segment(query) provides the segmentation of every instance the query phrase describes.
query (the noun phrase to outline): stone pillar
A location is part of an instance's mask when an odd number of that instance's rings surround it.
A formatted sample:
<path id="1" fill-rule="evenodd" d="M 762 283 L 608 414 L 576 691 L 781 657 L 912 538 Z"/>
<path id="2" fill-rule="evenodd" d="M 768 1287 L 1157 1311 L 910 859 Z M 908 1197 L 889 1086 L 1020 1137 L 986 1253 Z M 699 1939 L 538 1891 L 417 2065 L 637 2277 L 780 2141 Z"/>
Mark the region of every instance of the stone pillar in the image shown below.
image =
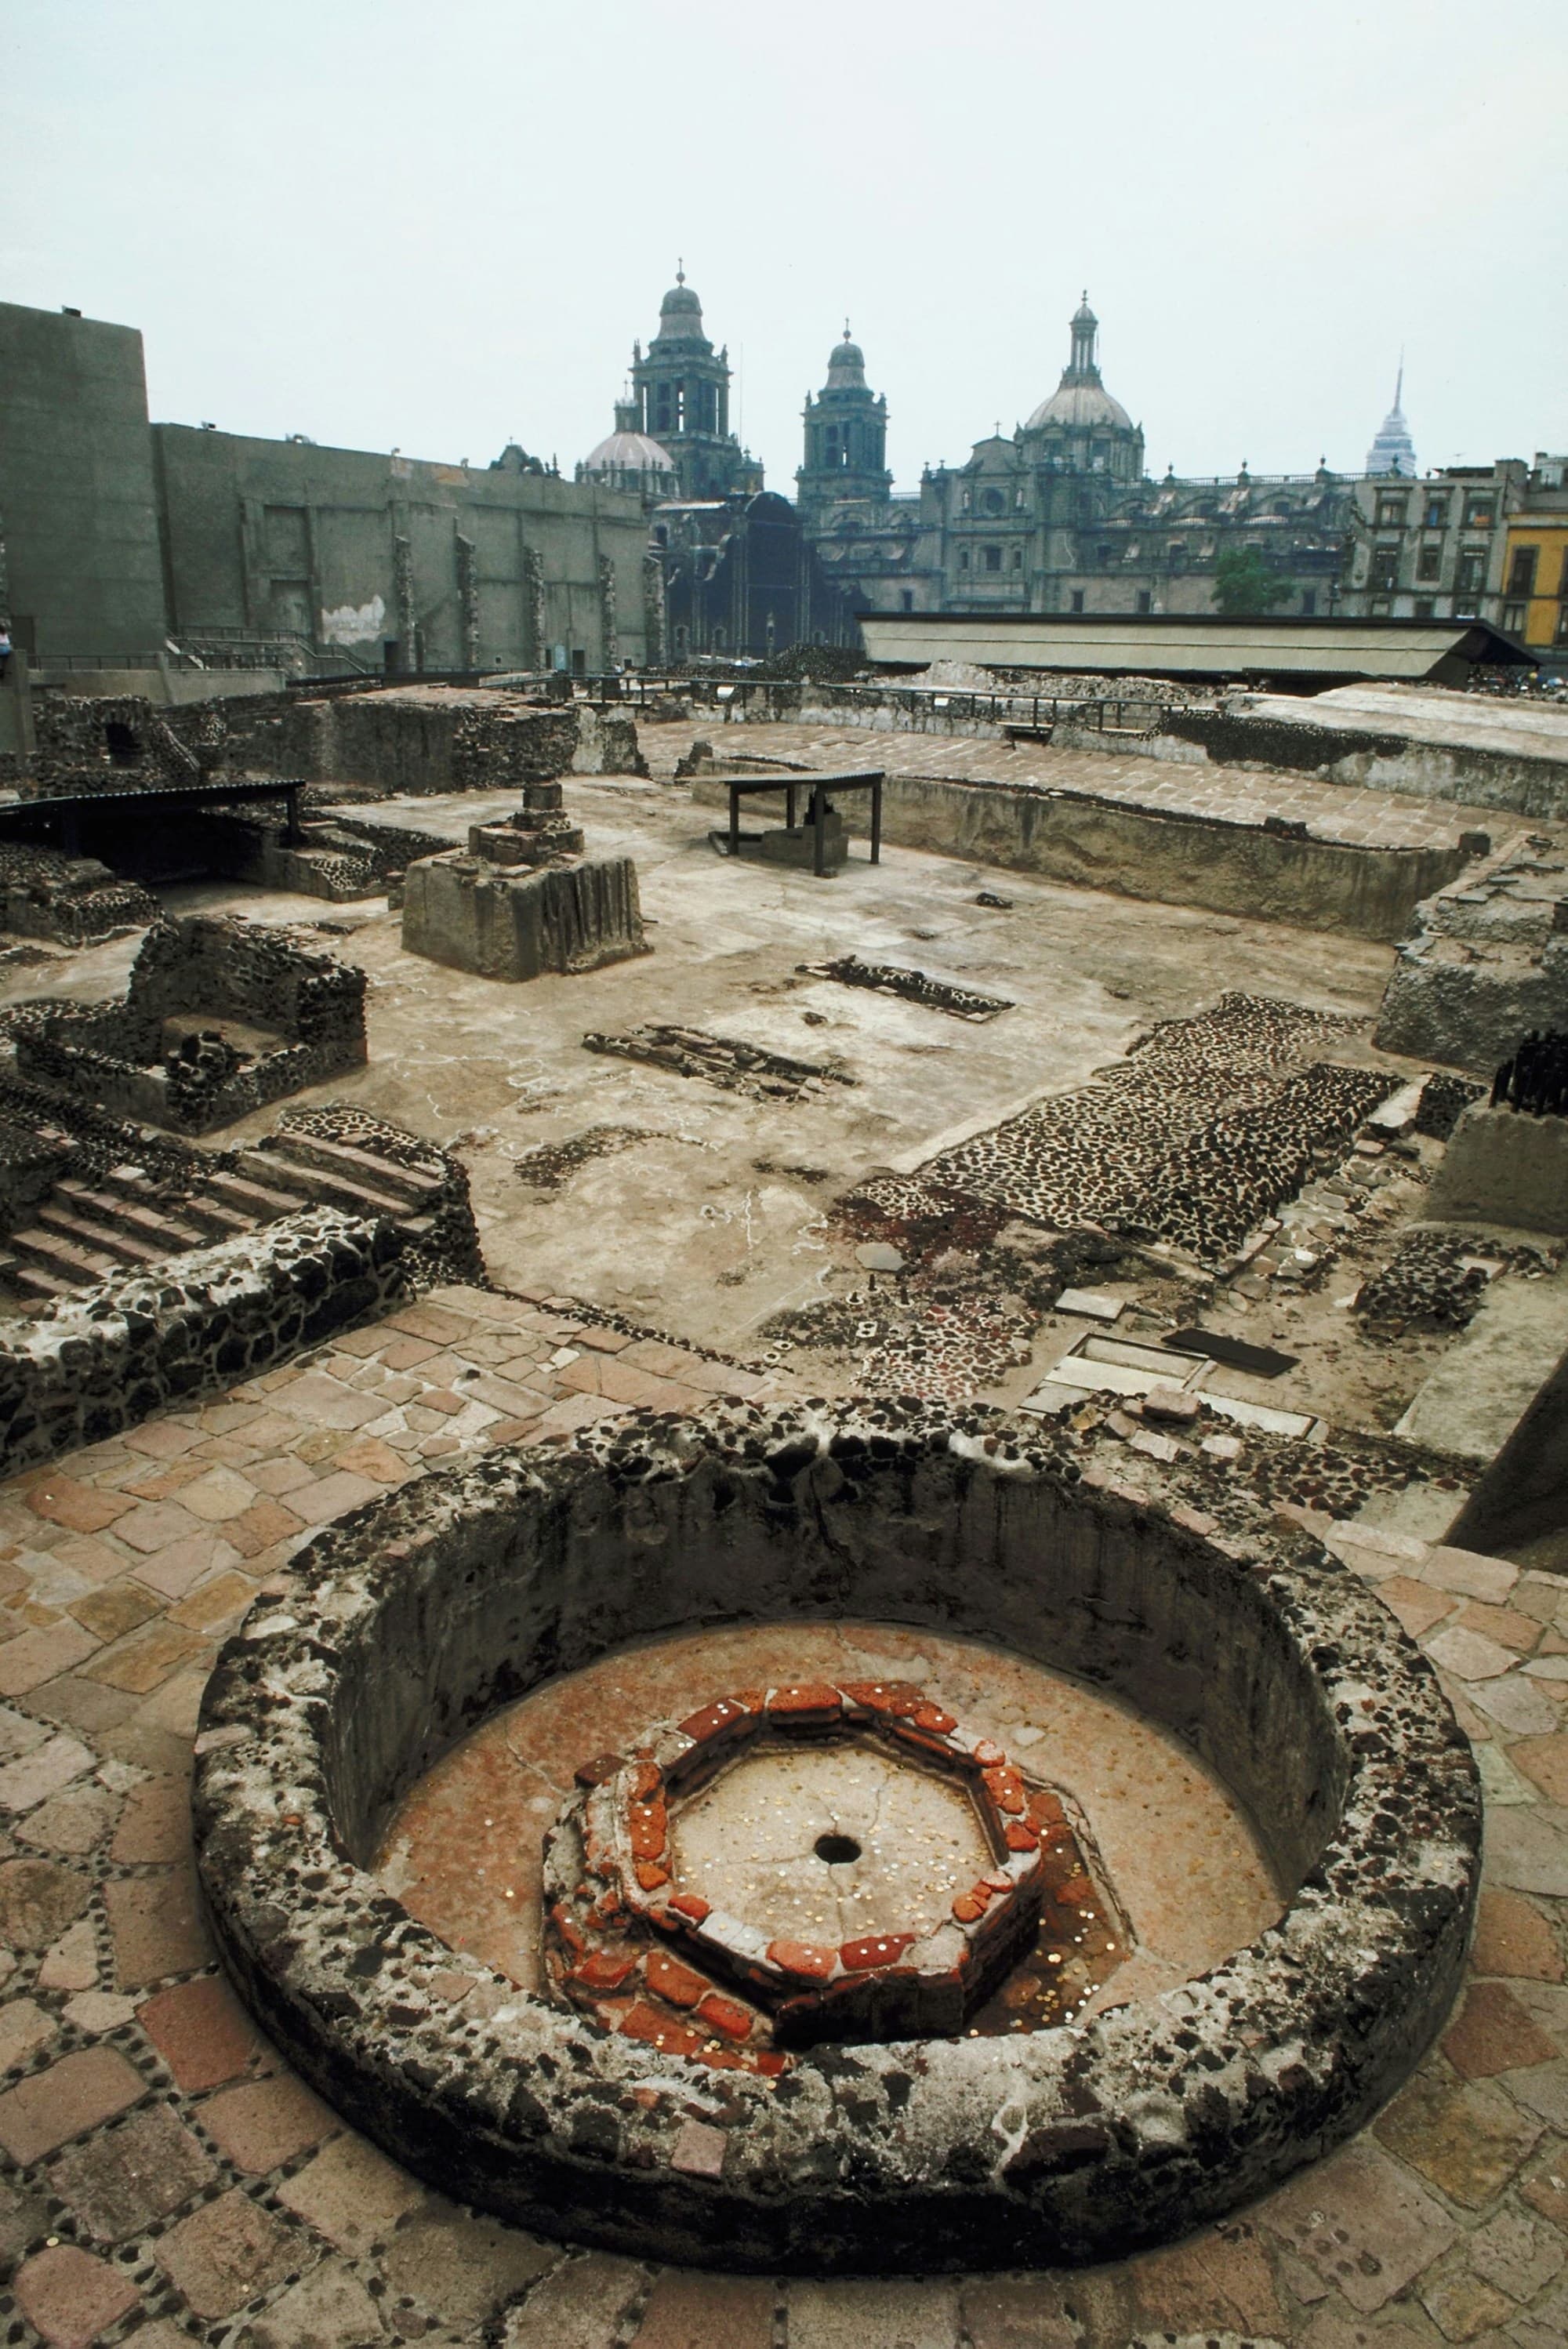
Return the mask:
<path id="1" fill-rule="evenodd" d="M 455 542 L 455 562 L 465 667 L 474 671 L 480 665 L 480 619 L 477 569 L 477 551 L 473 541 L 458 533 Z"/>
<path id="2" fill-rule="evenodd" d="M 654 668 L 663 668 L 668 661 L 667 616 L 665 574 L 662 555 L 656 551 L 650 550 L 643 558 L 643 593 L 646 665 Z"/>
<path id="3" fill-rule="evenodd" d="M 600 554 L 597 564 L 602 639 L 602 666 L 606 671 L 619 667 L 619 646 L 616 607 L 616 577 L 614 562 L 611 557 Z"/>
<path id="4" fill-rule="evenodd" d="M 542 561 L 537 548 L 526 547 L 523 555 L 523 569 L 527 621 L 529 666 L 538 671 L 549 667 L 546 620 L 545 588 Z"/>

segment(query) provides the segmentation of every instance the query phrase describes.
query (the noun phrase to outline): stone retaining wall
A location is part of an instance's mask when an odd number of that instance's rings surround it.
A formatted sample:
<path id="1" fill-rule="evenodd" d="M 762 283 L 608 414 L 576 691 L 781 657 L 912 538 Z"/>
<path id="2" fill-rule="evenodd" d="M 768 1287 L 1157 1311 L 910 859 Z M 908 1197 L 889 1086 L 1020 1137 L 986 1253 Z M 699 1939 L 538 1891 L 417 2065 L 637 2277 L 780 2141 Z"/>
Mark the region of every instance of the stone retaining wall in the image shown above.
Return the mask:
<path id="1" fill-rule="evenodd" d="M 1458 876 L 1469 860 L 1456 847 L 1378 847 L 1313 838 L 1300 826 L 1245 823 L 1217 816 L 1140 807 L 1095 794 L 1027 785 L 890 774 L 883 785 L 883 837 L 891 843 L 960 856 L 1063 882 L 1154 900 L 1393 942 L 1405 936 L 1417 903 Z M 717 807 L 728 804 L 722 783 L 699 777 L 691 786 L 694 802 Z M 748 809 L 783 819 L 783 792 L 751 797 Z"/>
<path id="2" fill-rule="evenodd" d="M 331 1209 L 309 1209 L 243 1237 L 172 1257 L 157 1275 L 128 1271 L 73 1295 L 31 1320 L 0 1324 L 0 1472 L 7 1475 L 63 1451 L 100 1442 L 120 1429 L 134 1426 L 166 1404 L 231 1386 L 401 1299 L 406 1289 L 401 1236 L 391 1223 L 358 1220 Z"/>
<path id="3" fill-rule="evenodd" d="M 1542 1233 L 1568 1233 L 1568 1116 L 1535 1116 L 1477 1102 L 1461 1115 L 1431 1184 L 1424 1214 L 1434 1221 L 1476 1222 Z"/>

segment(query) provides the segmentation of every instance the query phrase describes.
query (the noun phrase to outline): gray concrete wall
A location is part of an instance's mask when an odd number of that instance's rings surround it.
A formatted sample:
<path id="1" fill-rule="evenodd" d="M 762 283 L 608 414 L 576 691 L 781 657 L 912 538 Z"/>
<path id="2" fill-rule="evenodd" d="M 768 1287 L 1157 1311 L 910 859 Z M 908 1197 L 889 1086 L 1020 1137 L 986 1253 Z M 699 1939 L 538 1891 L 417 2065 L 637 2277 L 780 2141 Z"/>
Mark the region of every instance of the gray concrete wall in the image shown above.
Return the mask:
<path id="1" fill-rule="evenodd" d="M 1454 878 L 1466 862 L 1458 849 L 1373 848 L 1303 837 L 1218 819 L 1140 808 L 1088 794 L 889 774 L 884 786 L 883 834 L 886 841 L 1129 895 L 1393 942 L 1406 934 L 1415 906 L 1424 895 Z M 742 818 L 783 821 L 783 792 L 748 798 Z M 693 800 L 714 808 L 728 804 L 722 782 L 700 778 L 693 785 Z M 864 802 L 859 795 L 843 809 L 851 828 L 864 830 Z"/>
<path id="2" fill-rule="evenodd" d="M 1446 1155 L 1432 1181 L 1426 1213 L 1432 1220 L 1488 1223 L 1526 1231 L 1568 1234 L 1568 1118 L 1522 1114 L 1512 1109 L 1477 1102 L 1465 1112 L 1449 1142 Z"/>
<path id="3" fill-rule="evenodd" d="M 0 608 L 17 623 L 31 623 L 37 654 L 149 652 L 162 645 L 167 627 L 141 337 L 134 328 L 0 303 Z"/>
<path id="4" fill-rule="evenodd" d="M 615 634 L 621 658 L 644 658 L 642 564 L 648 533 L 639 501 L 631 494 L 543 475 L 246 437 L 160 423 L 153 434 L 168 531 L 170 616 L 177 632 L 230 629 L 257 636 L 284 631 L 339 647 L 374 671 L 383 668 L 385 644 L 395 640 L 405 669 L 416 666 L 415 631 L 428 669 L 538 667 L 558 644 L 601 668 L 609 655 L 600 563 L 614 564 Z M 542 585 L 542 637 L 531 583 L 535 560 Z"/>

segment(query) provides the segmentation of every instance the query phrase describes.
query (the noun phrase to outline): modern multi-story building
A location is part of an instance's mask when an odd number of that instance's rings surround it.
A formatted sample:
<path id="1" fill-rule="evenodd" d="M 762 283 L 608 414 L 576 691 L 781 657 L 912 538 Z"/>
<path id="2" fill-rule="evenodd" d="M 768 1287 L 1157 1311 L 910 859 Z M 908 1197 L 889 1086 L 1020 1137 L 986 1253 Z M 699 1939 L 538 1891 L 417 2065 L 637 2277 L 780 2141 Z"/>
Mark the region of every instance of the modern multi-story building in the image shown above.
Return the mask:
<path id="1" fill-rule="evenodd" d="M 1417 481 L 1385 473 L 1360 480 L 1353 488 L 1340 609 L 1348 616 L 1439 618 L 1476 616 L 1506 626 L 1501 609 L 1508 517 L 1526 486 L 1527 468 L 1519 460 L 1501 460 L 1490 466 L 1442 468 Z"/>

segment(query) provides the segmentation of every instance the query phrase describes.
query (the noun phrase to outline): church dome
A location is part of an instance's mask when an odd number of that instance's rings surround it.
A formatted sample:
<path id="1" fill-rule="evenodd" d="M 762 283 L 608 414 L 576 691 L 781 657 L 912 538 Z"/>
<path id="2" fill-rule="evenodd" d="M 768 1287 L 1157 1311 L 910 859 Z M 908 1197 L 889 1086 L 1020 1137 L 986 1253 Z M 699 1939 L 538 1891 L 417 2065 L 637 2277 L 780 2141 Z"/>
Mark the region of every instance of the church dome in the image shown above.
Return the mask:
<path id="1" fill-rule="evenodd" d="M 847 324 L 844 336 L 830 354 L 826 388 L 830 389 L 864 389 L 864 355 L 861 347 L 851 339 Z"/>
<path id="2" fill-rule="evenodd" d="M 617 429 L 596 445 L 584 461 L 584 470 L 592 474 L 609 470 L 625 470 L 639 472 L 664 472 L 674 476 L 676 471 L 673 459 L 661 444 L 648 436 L 634 429 Z"/>
<path id="3" fill-rule="evenodd" d="M 703 319 L 700 297 L 686 282 L 683 269 L 677 269 L 676 284 L 665 294 L 661 304 L 659 326 L 656 339 L 668 340 L 703 338 Z"/>
<path id="4" fill-rule="evenodd" d="M 1110 427 L 1131 429 L 1130 419 L 1123 407 L 1098 382 L 1069 381 L 1070 369 L 1058 388 L 1030 415 L 1025 429 L 1032 430 L 1053 425 L 1078 429 Z"/>
<path id="5" fill-rule="evenodd" d="M 1098 320 L 1088 304 L 1087 293 L 1070 322 L 1071 353 L 1057 390 L 1037 407 L 1028 418 L 1026 431 L 1052 427 L 1072 429 L 1111 429 L 1130 431 L 1133 428 L 1125 409 L 1104 388 L 1096 357 Z"/>

